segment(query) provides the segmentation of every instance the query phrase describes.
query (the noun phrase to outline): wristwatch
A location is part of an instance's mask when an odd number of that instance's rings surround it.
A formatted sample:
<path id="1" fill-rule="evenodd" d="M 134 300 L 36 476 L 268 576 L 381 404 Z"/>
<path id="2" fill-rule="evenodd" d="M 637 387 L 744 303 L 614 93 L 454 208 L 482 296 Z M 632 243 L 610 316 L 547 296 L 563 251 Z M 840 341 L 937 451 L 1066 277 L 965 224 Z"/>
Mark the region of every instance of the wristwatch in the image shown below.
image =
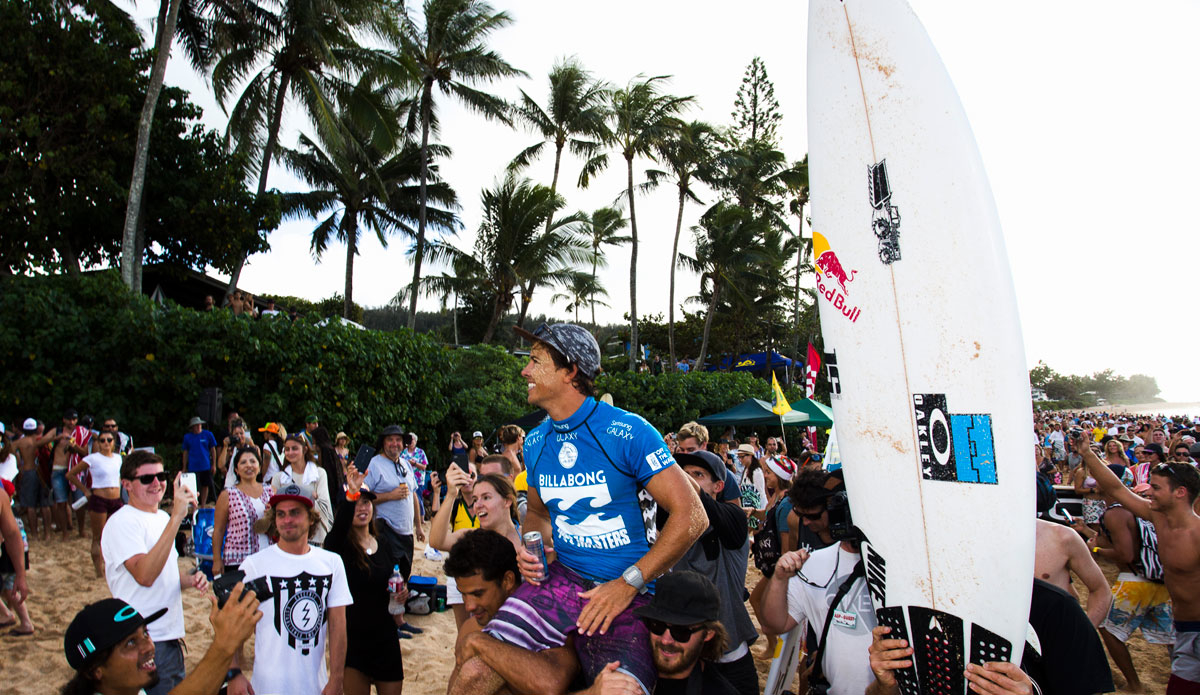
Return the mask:
<path id="1" fill-rule="evenodd" d="M 622 579 L 636 590 L 640 594 L 644 594 L 647 590 L 646 582 L 640 569 L 636 565 L 632 565 L 624 571 L 622 575 Z"/>

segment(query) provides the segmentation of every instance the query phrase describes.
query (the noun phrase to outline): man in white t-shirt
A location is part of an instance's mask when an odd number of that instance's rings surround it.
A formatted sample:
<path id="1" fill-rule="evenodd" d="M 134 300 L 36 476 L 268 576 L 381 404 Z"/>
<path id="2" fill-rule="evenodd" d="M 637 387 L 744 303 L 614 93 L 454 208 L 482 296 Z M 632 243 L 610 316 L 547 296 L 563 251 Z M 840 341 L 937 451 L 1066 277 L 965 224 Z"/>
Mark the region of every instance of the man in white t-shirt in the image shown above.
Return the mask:
<path id="1" fill-rule="evenodd" d="M 340 555 L 308 544 L 317 527 L 317 512 L 305 488 L 288 484 L 272 496 L 270 515 L 279 534 L 279 542 L 246 558 L 239 567 L 248 582 L 259 577 L 266 577 L 271 597 L 260 596 L 263 618 L 256 627 L 254 672 L 248 681 L 235 667 L 228 689 L 229 695 L 278 693 L 292 695 L 339 695 L 342 691 L 347 642 L 345 606 L 353 602 Z M 322 663 L 327 643 L 329 654 L 327 675 Z"/>
<path id="2" fill-rule="evenodd" d="M 125 601 L 143 615 L 152 615 L 165 608 L 167 613 L 147 626 L 155 648 L 155 660 L 160 679 L 158 684 L 148 690 L 148 695 L 165 695 L 185 678 L 182 642 L 185 633 L 181 589 L 191 586 L 202 592 L 208 588 L 203 573 L 196 572 L 181 578 L 174 541 L 189 508 L 196 501 L 195 492 L 180 484 L 180 473 L 175 476 L 173 502 L 170 514 L 159 509 L 168 480 L 160 457 L 150 452 L 138 451 L 127 456 L 121 466 L 122 487 L 128 492 L 129 503 L 110 516 L 105 527 L 101 543 L 108 585 L 114 597 Z"/>
<path id="3" fill-rule="evenodd" d="M 830 606 L 843 582 L 850 576 L 861 559 L 858 543 L 843 541 L 810 553 L 803 550 L 786 553 L 780 557 L 763 597 L 760 617 L 763 631 L 782 635 L 805 619 L 819 636 L 829 610 L 835 610 L 825 641 L 822 662 L 823 674 L 830 684 L 829 695 L 861 695 L 875 681 L 868 655 L 877 623 L 865 580 L 860 572 L 836 606 Z"/>

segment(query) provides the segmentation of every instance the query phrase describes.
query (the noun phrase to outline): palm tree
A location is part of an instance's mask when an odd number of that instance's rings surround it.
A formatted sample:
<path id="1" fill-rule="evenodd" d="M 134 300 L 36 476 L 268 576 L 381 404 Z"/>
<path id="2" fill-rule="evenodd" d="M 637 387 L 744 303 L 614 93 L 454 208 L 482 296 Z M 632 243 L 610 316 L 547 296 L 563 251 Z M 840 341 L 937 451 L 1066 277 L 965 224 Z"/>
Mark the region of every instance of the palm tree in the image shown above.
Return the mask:
<path id="1" fill-rule="evenodd" d="M 691 188 L 693 179 L 712 184 L 718 173 L 718 147 L 726 142 L 711 124 L 698 121 L 687 123 L 682 123 L 654 147 L 659 158 L 669 171 L 665 172 L 655 171 L 648 172 L 651 184 L 657 185 L 660 180 L 669 176 L 676 186 L 678 194 L 677 218 L 670 262 L 668 321 L 669 369 L 674 370 L 676 362 L 674 331 L 675 325 L 674 314 L 675 275 L 684 208 L 687 201 L 702 202 Z"/>
<path id="2" fill-rule="evenodd" d="M 271 162 L 277 156 L 279 131 L 288 98 L 299 101 L 315 124 L 329 133 L 337 133 L 335 103 L 342 102 L 355 92 L 348 76 L 368 68 L 381 69 L 389 62 L 385 52 L 360 46 L 355 32 L 385 33 L 392 24 L 392 3 L 381 0 L 283 0 L 263 4 L 239 1 L 213 3 L 213 64 L 211 78 L 216 98 L 229 115 L 228 134 L 245 150 L 262 153 L 258 176 L 257 196 L 265 194 Z M 231 272 L 230 290 L 236 286 L 245 261 L 244 255 Z M 231 111 L 226 104 L 236 86 L 246 81 Z M 387 111 L 383 104 L 368 104 L 356 110 Z M 379 112 L 374 118 L 383 124 L 388 118 Z"/>
<path id="3" fill-rule="evenodd" d="M 491 33 L 511 23 L 511 18 L 506 12 L 495 12 L 490 4 L 482 0 L 426 0 L 423 7 L 424 26 L 420 28 L 407 16 L 399 35 L 399 59 L 408 65 L 414 79 L 419 85 L 416 109 L 410 113 L 410 129 L 419 121 L 421 136 L 420 206 L 409 307 L 408 328 L 415 329 L 416 307 L 426 242 L 426 185 L 430 152 L 429 135 L 436 128 L 434 96 L 434 85 L 443 93 L 455 96 L 467 106 L 488 118 L 510 124 L 509 107 L 501 98 L 476 89 L 472 85 L 506 77 L 525 76 L 524 72 L 515 68 L 486 46 L 486 40 Z"/>
<path id="4" fill-rule="evenodd" d="M 794 337 L 794 356 L 798 356 L 800 348 L 800 281 L 802 273 L 813 271 L 811 263 L 813 248 L 812 237 L 805 238 L 803 233 L 804 209 L 809 200 L 808 163 L 807 154 L 802 160 L 793 164 L 791 168 L 799 174 L 789 183 L 788 190 L 793 196 L 789 202 L 789 212 L 797 217 L 796 237 L 798 241 L 796 262 L 793 307 Z"/>
<path id="5" fill-rule="evenodd" d="M 721 301 L 729 291 L 745 309 L 752 309 L 753 299 L 746 290 L 759 278 L 762 264 L 767 259 L 762 248 L 761 239 L 768 226 L 763 220 L 744 208 L 722 201 L 711 208 L 701 217 L 700 224 L 693 228 L 695 239 L 695 256 L 680 255 L 680 263 L 701 275 L 700 300 L 707 294 L 708 302 L 700 354 L 694 371 L 702 372 L 706 358 L 712 322 Z"/>
<path id="6" fill-rule="evenodd" d="M 608 304 L 595 298 L 608 296 L 607 290 L 597 284 L 595 276 L 587 273 L 573 272 L 565 288 L 565 292 L 553 294 L 552 303 L 562 300 L 567 301 L 566 310 L 574 312 L 575 323 L 579 323 L 579 308 L 586 304 L 590 304 L 593 310 L 597 303 L 608 308 Z"/>
<path id="7" fill-rule="evenodd" d="M 172 40 L 178 38 L 194 69 L 202 69 L 207 59 L 207 24 L 201 14 L 198 0 L 160 0 L 154 54 L 150 77 L 138 124 L 134 162 L 123 229 L 121 253 L 121 275 L 125 284 L 136 292 L 141 292 L 141 273 L 142 249 L 139 243 L 138 234 L 147 165 L 149 158 L 149 145 L 154 115 L 163 84 Z"/>
<path id="8" fill-rule="evenodd" d="M 283 149 L 282 156 L 288 167 L 311 187 L 308 192 L 283 194 L 282 199 L 284 217 L 315 217 L 330 212 L 312 232 L 311 251 L 318 262 L 333 236 L 347 245 L 343 315 L 348 318 L 352 316 L 354 259 L 358 252 L 360 234 L 363 229 L 374 230 L 381 245 L 387 247 L 387 235 L 398 232 L 411 237 L 416 235 L 410 223 L 416 219 L 418 205 L 415 185 L 420 169 L 420 151 L 414 143 L 394 140 L 386 129 L 364 127 L 343 109 L 340 120 L 340 132 L 332 135 L 320 128 L 319 143 L 302 134 L 299 150 Z M 431 222 L 443 229 L 454 232 L 459 221 L 450 209 L 458 207 L 455 194 L 449 186 L 435 178 L 428 191 L 429 197 L 445 209 L 429 209 Z M 445 156 L 445 148 L 438 147 L 433 151 Z"/>
<path id="9" fill-rule="evenodd" d="M 789 192 L 807 180 L 807 169 L 800 171 L 797 164 L 789 165 L 784 153 L 761 141 L 751 140 L 722 154 L 722 171 L 715 183 L 716 187 L 728 193 L 736 204 L 756 214 L 768 216 L 771 222 L 782 227 L 788 226 L 784 217 L 783 198 Z"/>
<path id="10" fill-rule="evenodd" d="M 473 254 L 444 243 L 430 243 L 429 250 L 431 260 L 453 266 L 456 274 L 475 279 L 491 299 L 492 311 L 482 342 L 490 342 L 504 314 L 511 309 L 516 295 L 525 280 L 534 275 L 548 282 L 568 281 L 572 272 L 569 264 L 581 262 L 587 255 L 587 245 L 571 231 L 571 226 L 579 221 L 578 215 L 554 219 L 554 213 L 564 205 L 561 197 L 550 193 L 549 188 L 510 175 L 495 187 L 481 194 L 482 218 Z M 427 294 L 435 292 L 443 294 L 448 290 L 464 292 L 470 288 L 443 279 L 419 289 Z M 550 218 L 549 233 L 542 231 Z"/>
<path id="11" fill-rule="evenodd" d="M 654 159 L 655 145 L 666 138 L 679 123 L 678 114 L 693 103 L 693 97 L 680 97 L 664 94 L 659 89 L 669 76 L 645 78 L 639 75 L 629 82 L 626 88 L 614 91 L 610 99 L 613 122 L 611 142 L 620 152 L 626 163 L 627 182 L 625 196 L 628 201 L 631 239 L 630 289 L 631 347 L 629 354 L 629 370 L 635 371 L 638 346 L 637 281 L 638 237 L 635 204 L 635 189 L 633 179 L 633 162 L 638 156 Z M 592 174 L 603 168 L 607 163 L 607 154 L 599 154 L 588 161 L 579 183 L 586 186 Z"/>
<path id="12" fill-rule="evenodd" d="M 599 286 L 596 280 L 597 267 L 606 265 L 601 252 L 602 246 L 617 246 L 632 242 L 632 237 L 621 235 L 619 231 L 627 226 L 628 220 L 623 217 L 620 210 L 610 207 L 603 207 L 594 211 L 589 215 L 583 215 L 583 220 L 580 225 L 580 233 L 590 246 L 591 250 L 590 256 L 592 267 L 591 276 L 593 284 Z M 592 306 L 592 324 L 596 325 L 594 306 Z"/>
<path id="13" fill-rule="evenodd" d="M 549 74 L 550 88 L 548 106 L 544 109 L 522 89 L 521 100 L 514 110 L 515 115 L 543 139 L 519 153 L 509 165 L 509 171 L 519 172 L 525 168 L 540 154 L 547 142 L 553 143 L 555 155 L 550 190 L 556 194 L 563 151 L 568 145 L 574 154 L 590 159 L 599 151 L 601 144 L 609 135 L 607 124 L 607 102 L 609 94 L 605 85 L 595 81 L 576 59 L 570 58 L 557 63 Z M 522 289 L 522 299 L 517 325 L 523 326 L 534 287 L 525 285 Z"/>

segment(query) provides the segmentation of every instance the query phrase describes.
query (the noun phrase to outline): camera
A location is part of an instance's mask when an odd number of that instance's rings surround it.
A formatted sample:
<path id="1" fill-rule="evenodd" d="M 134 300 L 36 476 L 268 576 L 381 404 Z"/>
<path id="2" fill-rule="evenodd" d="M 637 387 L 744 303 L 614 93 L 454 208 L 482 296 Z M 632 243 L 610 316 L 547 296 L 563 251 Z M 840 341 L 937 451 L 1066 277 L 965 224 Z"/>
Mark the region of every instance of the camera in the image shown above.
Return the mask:
<path id="1" fill-rule="evenodd" d="M 834 541 L 843 541 L 860 542 L 865 540 L 865 535 L 853 524 L 847 491 L 841 490 L 832 494 L 827 501 L 827 507 L 829 523 L 828 529 Z"/>
<path id="2" fill-rule="evenodd" d="M 243 598 L 248 592 L 253 592 L 260 603 L 273 597 L 273 593 L 266 577 L 259 577 L 248 582 L 244 581 L 245 574 L 240 570 L 227 572 L 213 582 L 212 587 L 218 601 L 218 607 L 223 608 L 230 596 L 237 582 L 243 582 Z"/>
<path id="3" fill-rule="evenodd" d="M 1075 441 L 1080 440 L 1083 436 L 1084 430 L 1078 427 L 1073 427 L 1069 429 L 1070 440 Z"/>

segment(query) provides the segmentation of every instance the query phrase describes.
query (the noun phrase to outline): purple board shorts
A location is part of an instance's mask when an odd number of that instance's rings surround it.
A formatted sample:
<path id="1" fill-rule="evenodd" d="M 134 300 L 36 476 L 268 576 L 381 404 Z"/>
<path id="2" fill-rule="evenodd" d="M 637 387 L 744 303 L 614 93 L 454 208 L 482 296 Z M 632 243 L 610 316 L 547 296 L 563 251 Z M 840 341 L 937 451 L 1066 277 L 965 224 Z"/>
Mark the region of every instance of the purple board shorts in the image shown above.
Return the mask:
<path id="1" fill-rule="evenodd" d="M 549 567 L 549 578 L 539 585 L 524 582 L 509 597 L 482 631 L 501 641 L 533 651 L 539 651 L 564 646 L 570 634 L 575 632 L 575 649 L 589 686 L 609 662 L 620 661 L 620 670 L 636 678 L 648 695 L 658 676 L 652 660 L 648 630 L 640 619 L 633 615 L 633 609 L 649 602 L 647 595 L 635 596 L 630 606 L 612 621 L 606 634 L 583 635 L 578 633 L 576 622 L 586 602 L 578 594 L 589 590 L 597 584 L 581 577 L 555 560 Z"/>

